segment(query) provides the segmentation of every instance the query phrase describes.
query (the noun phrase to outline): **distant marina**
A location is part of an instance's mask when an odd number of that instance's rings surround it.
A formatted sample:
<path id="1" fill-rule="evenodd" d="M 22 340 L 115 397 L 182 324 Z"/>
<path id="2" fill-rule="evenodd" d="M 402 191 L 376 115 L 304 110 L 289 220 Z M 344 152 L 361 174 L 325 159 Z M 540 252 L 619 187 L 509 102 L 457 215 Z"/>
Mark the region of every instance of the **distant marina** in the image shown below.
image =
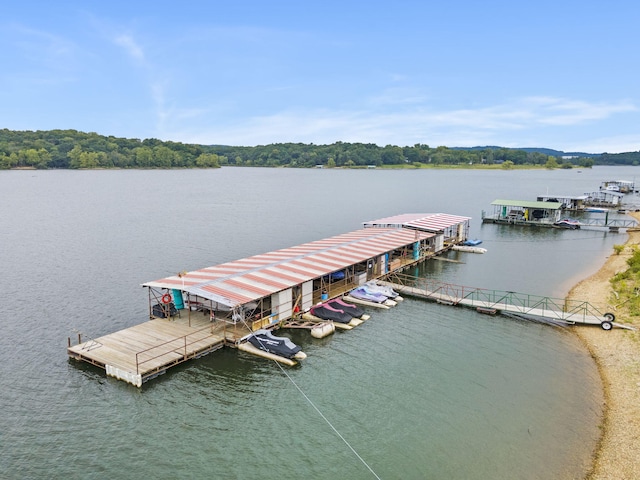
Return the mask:
<path id="1" fill-rule="evenodd" d="M 615 181 L 603 181 L 598 190 L 580 195 L 552 195 L 548 194 L 538 196 L 536 201 L 499 199 L 492 202 L 493 212 L 488 214 L 483 210 L 482 217 L 483 223 L 491 223 L 526 226 L 551 227 L 573 229 L 584 227 L 605 228 L 611 231 L 637 227 L 637 222 L 633 219 L 625 218 L 620 216 L 631 210 L 637 211 L 640 207 L 634 203 L 625 202 L 627 194 L 636 194 L 635 182 L 630 181 L 619 180 Z M 588 215 L 594 213 L 605 213 L 604 218 Z M 581 218 L 566 217 L 567 214 L 577 215 Z"/>

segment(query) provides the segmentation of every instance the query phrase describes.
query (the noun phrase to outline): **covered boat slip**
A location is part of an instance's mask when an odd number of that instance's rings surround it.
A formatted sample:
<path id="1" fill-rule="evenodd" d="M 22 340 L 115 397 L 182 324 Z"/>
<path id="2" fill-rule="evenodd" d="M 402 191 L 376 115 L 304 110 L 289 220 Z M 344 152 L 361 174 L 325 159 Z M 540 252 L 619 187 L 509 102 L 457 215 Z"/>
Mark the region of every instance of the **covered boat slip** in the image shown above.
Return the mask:
<path id="1" fill-rule="evenodd" d="M 600 190 L 586 193 L 588 197 L 586 205 L 588 207 L 618 208 L 622 204 L 625 194 L 618 191 L 606 190 Z"/>
<path id="2" fill-rule="evenodd" d="M 461 216 L 439 213 L 409 213 L 388 217 L 363 223 L 365 228 L 404 228 L 419 231 L 432 233 L 436 235 L 436 240 L 435 251 L 440 252 L 449 245 L 463 243 L 469 237 L 470 223 L 471 218 Z"/>
<path id="3" fill-rule="evenodd" d="M 150 316 L 162 309 L 167 310 L 167 304 L 185 304 L 181 316 L 190 317 L 213 313 L 214 318 L 249 326 L 253 330 L 274 326 L 293 317 L 298 313 L 307 310 L 320 301 L 340 295 L 370 280 L 378 278 L 393 270 L 424 260 L 436 252 L 435 234 L 399 228 L 382 228 L 378 229 L 363 229 L 330 238 L 173 276 L 142 284 L 149 289 Z"/>
<path id="4" fill-rule="evenodd" d="M 553 202 L 562 204 L 562 209 L 572 211 L 583 211 L 588 204 L 589 198 L 589 195 L 571 196 L 551 195 L 547 194 L 536 197 L 538 202 Z"/>
<path id="5" fill-rule="evenodd" d="M 148 290 L 150 321 L 94 340 L 78 339 L 79 344 L 68 347 L 68 356 L 106 369 L 107 374 L 138 386 L 174 365 L 226 346 L 238 347 L 252 332 L 261 328 L 276 328 L 288 320 L 294 321 L 318 302 L 341 295 L 362 284 L 435 255 L 438 235 L 429 232 L 399 228 L 367 228 L 321 240 L 168 277 L 143 284 Z"/>
<path id="6" fill-rule="evenodd" d="M 482 215 L 482 223 L 497 223 L 523 225 L 553 226 L 554 223 L 560 220 L 562 211 L 562 203 L 558 202 L 546 201 L 542 202 L 538 201 L 508 200 L 495 200 L 492 204 L 494 208 L 493 213 L 488 215 L 483 210 Z"/>

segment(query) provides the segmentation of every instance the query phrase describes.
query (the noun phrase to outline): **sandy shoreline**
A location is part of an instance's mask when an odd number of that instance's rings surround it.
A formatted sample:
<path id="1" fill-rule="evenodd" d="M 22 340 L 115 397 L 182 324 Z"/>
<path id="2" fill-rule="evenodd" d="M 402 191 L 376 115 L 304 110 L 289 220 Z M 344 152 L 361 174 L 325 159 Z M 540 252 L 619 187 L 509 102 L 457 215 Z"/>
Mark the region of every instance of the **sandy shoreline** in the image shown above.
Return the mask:
<path id="1" fill-rule="evenodd" d="M 616 328 L 608 332 L 596 327 L 577 326 L 572 328 L 585 345 L 598 366 L 604 389 L 604 414 L 601 428 L 602 434 L 595 453 L 591 470 L 586 476 L 587 480 L 609 479 L 613 480 L 640 479 L 640 317 L 631 317 L 622 309 L 616 309 L 616 299 L 613 295 L 609 280 L 617 273 L 627 269 L 626 261 L 630 256 L 629 246 L 640 244 L 640 232 L 629 232 L 625 250 L 619 256 L 612 251 L 605 263 L 598 272 L 574 286 L 568 294 L 568 298 L 583 300 L 587 300 L 603 312 L 612 312 L 617 316 L 616 321 L 637 328 L 637 332 Z M 640 214 L 634 212 L 633 216 L 640 221 Z"/>

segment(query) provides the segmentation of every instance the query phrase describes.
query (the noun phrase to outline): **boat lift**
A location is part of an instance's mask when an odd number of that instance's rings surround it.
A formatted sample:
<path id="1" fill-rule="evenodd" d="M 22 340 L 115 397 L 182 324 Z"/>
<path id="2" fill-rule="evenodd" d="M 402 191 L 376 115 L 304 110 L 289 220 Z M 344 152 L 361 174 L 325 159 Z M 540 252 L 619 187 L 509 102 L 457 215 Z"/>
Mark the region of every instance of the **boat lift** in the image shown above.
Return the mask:
<path id="1" fill-rule="evenodd" d="M 380 283 L 389 285 L 395 290 L 404 294 L 435 301 L 439 303 L 450 305 L 459 305 L 474 308 L 480 313 L 491 314 L 509 314 L 524 317 L 531 317 L 568 325 L 582 324 L 587 325 L 598 325 L 605 330 L 611 330 L 614 326 L 627 329 L 633 328 L 615 322 L 615 315 L 611 313 L 602 313 L 589 302 L 583 301 L 566 300 L 507 291 L 492 290 L 451 284 L 440 282 L 427 278 L 420 278 L 400 273 L 391 273 Z"/>

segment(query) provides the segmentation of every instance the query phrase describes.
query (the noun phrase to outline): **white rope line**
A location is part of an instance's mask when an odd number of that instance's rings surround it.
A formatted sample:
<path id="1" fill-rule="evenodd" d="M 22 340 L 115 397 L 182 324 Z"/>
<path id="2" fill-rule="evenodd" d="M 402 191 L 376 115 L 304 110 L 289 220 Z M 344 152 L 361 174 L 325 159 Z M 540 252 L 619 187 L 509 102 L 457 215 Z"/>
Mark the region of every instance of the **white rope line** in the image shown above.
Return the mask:
<path id="1" fill-rule="evenodd" d="M 381 480 L 379 476 L 375 472 L 367 463 L 340 433 L 325 416 L 312 401 L 302 390 L 288 374 L 284 369 L 280 363 L 275 360 L 273 361 L 281 371 L 290 381 L 302 395 L 331 428 L 354 454 L 373 475 L 376 479 Z M 251 330 L 243 317 L 241 322 Z M 258 337 L 255 337 L 261 345 L 263 345 L 261 341 Z"/>
<path id="2" fill-rule="evenodd" d="M 376 479 L 380 480 L 380 477 L 376 473 L 348 442 L 332 424 L 318 408 L 312 401 L 302 390 L 288 374 L 284 369 L 278 362 L 274 360 L 274 361 L 280 369 L 287 377 L 296 388 L 309 403 L 331 428 L 338 436 L 347 446 L 354 454 L 372 474 Z"/>

